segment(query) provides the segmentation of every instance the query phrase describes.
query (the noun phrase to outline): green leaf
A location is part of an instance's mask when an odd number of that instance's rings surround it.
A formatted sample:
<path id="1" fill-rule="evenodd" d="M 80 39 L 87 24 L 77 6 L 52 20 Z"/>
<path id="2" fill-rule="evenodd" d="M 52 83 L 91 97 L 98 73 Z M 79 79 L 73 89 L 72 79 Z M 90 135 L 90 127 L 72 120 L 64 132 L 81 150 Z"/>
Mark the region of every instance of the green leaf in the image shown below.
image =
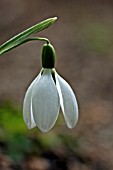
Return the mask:
<path id="1" fill-rule="evenodd" d="M 31 27 L 17 35 L 6 42 L 2 45 L 0 47 L 0 55 L 1 55 L 6 52 L 26 42 L 30 40 L 30 39 L 27 40 L 28 37 L 32 34 L 36 33 L 45 29 L 52 25 L 56 20 L 57 19 L 55 16 L 54 18 L 50 18 L 39 23 Z"/>

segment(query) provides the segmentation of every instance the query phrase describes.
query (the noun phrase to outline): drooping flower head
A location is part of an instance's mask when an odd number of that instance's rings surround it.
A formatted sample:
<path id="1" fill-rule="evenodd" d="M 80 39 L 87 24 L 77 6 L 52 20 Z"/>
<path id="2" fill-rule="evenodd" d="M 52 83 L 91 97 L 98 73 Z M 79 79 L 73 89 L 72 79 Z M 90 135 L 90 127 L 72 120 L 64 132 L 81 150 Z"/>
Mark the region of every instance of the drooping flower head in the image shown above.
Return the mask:
<path id="1" fill-rule="evenodd" d="M 39 74 L 31 84 L 28 89 L 25 96 L 23 106 L 23 115 L 26 126 L 30 129 L 36 126 L 43 132 L 48 132 L 54 125 L 58 117 L 60 108 L 60 106 L 66 123 L 69 128 L 73 128 L 76 124 L 78 119 L 78 108 L 77 101 L 72 89 L 68 83 L 60 76 L 59 76 L 54 67 L 55 67 L 55 62 L 56 56 L 55 51 L 52 45 L 50 43 L 44 45 L 42 51 L 42 68 Z"/>

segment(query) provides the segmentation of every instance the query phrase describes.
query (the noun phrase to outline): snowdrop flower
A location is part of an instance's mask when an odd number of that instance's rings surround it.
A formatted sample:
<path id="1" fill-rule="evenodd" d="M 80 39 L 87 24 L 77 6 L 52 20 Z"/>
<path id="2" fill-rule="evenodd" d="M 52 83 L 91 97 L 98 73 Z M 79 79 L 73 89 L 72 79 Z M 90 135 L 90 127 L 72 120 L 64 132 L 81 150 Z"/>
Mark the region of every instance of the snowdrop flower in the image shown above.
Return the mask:
<path id="1" fill-rule="evenodd" d="M 58 74 L 54 68 L 55 66 L 55 51 L 52 45 L 50 44 L 46 44 L 43 46 L 42 53 L 42 68 L 39 74 L 31 84 L 28 89 L 25 96 L 24 100 L 23 109 L 23 115 L 26 126 L 30 129 L 36 126 L 43 132 L 48 132 L 54 125 L 58 117 L 60 107 L 61 107 L 64 117 L 66 123 L 69 128 L 73 128 L 76 124 L 78 119 L 78 107 L 75 95 L 74 95 L 73 91 L 68 83 L 60 76 Z"/>

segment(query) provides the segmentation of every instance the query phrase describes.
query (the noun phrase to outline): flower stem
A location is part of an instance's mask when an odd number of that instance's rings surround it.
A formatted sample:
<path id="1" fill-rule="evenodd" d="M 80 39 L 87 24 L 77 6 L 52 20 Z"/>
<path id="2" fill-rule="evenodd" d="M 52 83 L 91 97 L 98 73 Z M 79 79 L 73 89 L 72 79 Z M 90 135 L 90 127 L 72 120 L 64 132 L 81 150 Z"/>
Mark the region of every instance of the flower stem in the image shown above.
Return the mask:
<path id="1" fill-rule="evenodd" d="M 33 38 L 29 38 L 24 40 L 22 43 L 23 43 L 34 40 L 44 41 L 48 44 L 51 42 L 46 38 L 34 37 Z"/>

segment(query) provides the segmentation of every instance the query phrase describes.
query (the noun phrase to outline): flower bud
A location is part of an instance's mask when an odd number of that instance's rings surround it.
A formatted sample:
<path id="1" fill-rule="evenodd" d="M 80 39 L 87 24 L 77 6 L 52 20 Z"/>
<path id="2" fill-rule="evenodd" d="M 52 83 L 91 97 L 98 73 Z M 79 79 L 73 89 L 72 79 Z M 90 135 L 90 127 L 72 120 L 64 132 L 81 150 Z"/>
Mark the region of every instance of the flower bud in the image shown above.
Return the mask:
<path id="1" fill-rule="evenodd" d="M 43 68 L 47 68 L 51 69 L 55 67 L 55 64 L 56 54 L 53 46 L 49 43 L 50 44 L 44 44 L 42 50 L 42 66 Z"/>

